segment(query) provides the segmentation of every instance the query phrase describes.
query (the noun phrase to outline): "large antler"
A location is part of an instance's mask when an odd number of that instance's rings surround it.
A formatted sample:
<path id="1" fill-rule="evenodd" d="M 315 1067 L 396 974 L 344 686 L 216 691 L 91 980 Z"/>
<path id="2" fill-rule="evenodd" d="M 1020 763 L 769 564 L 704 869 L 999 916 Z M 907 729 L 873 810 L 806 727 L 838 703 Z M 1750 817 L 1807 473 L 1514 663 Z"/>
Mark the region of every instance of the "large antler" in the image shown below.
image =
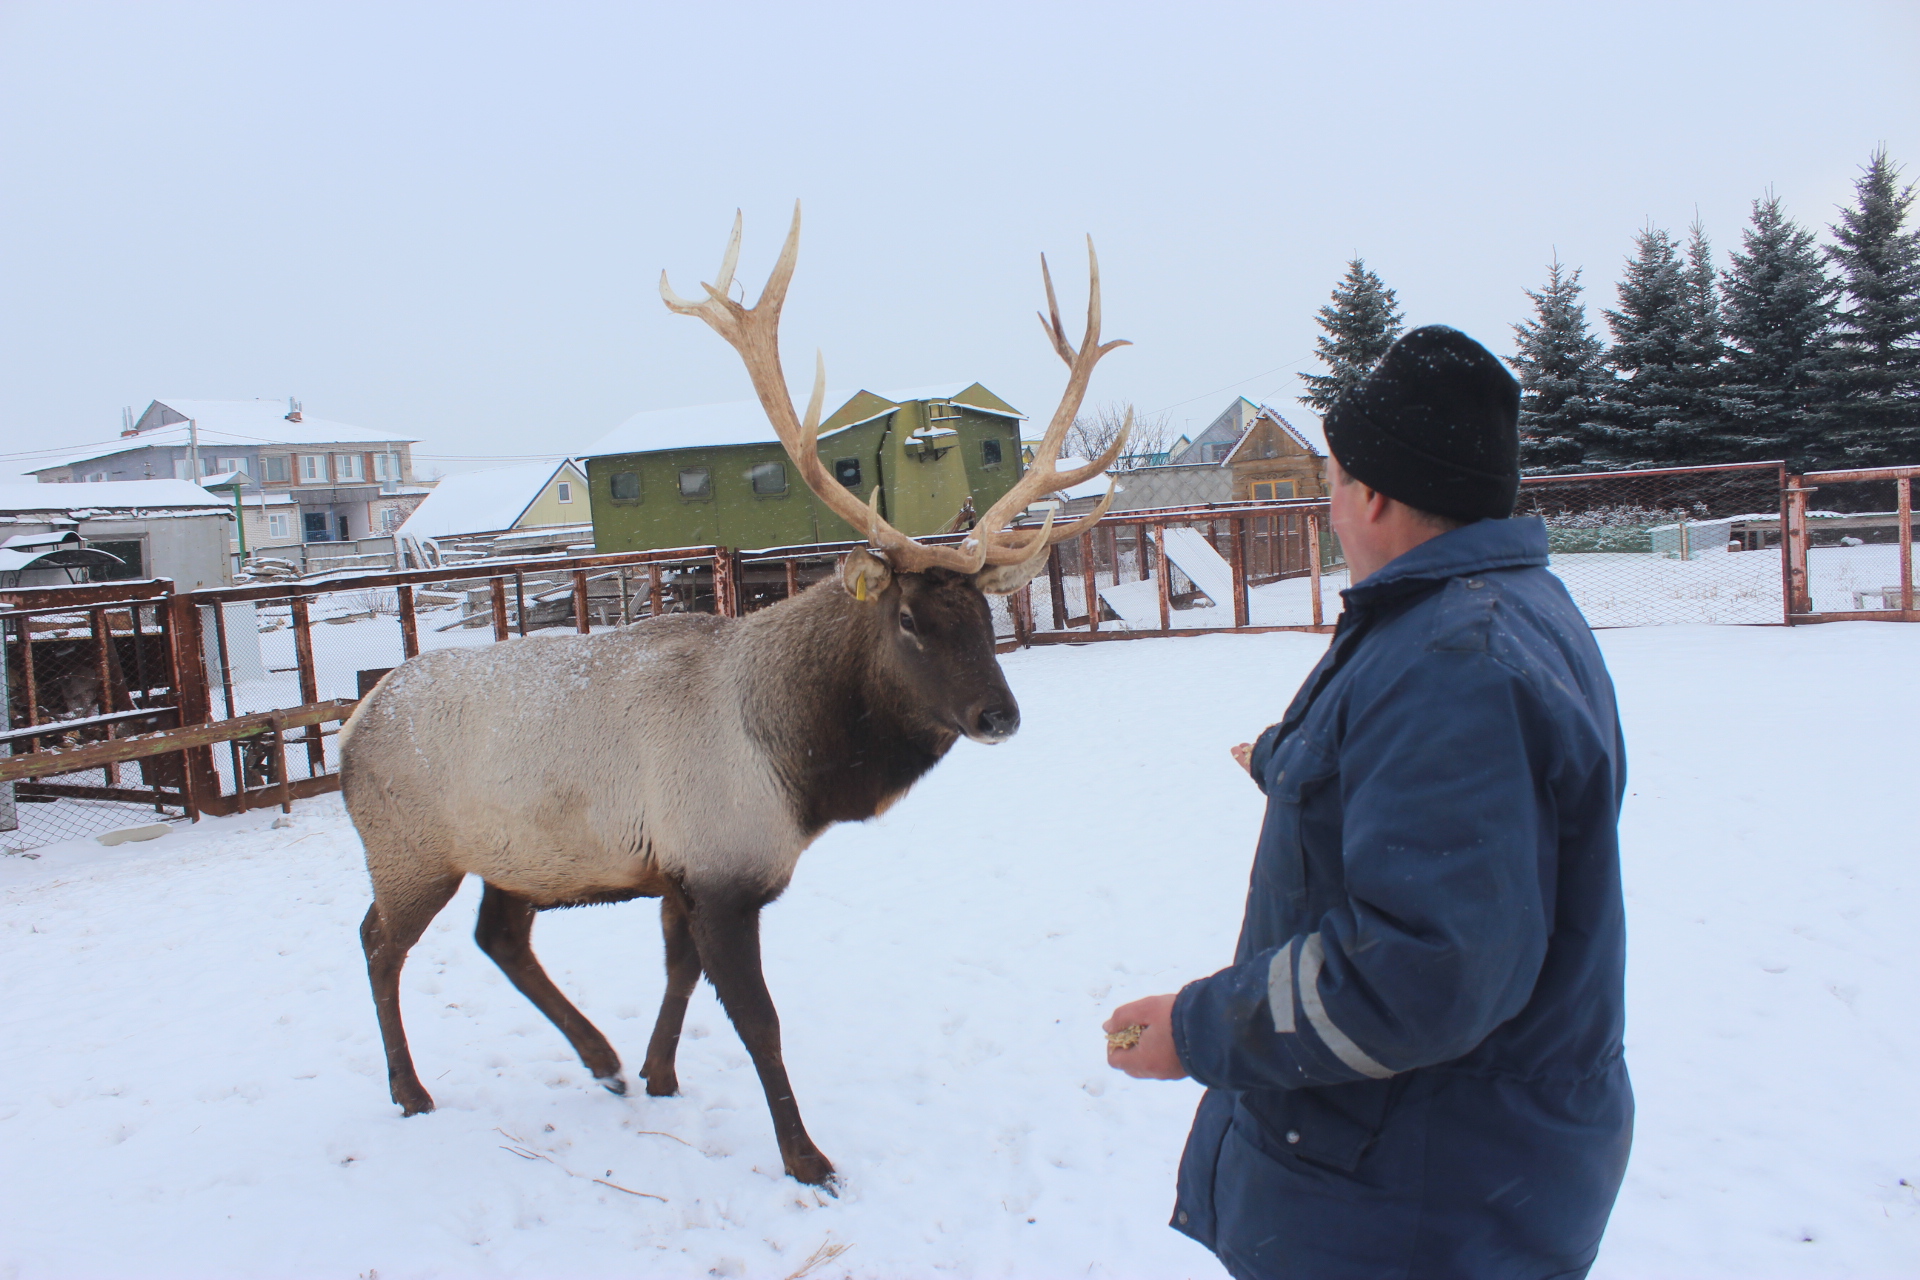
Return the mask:
<path id="1" fill-rule="evenodd" d="M 796 202 L 792 225 L 780 255 L 756 305 L 749 309 L 728 296 L 741 242 L 742 220 L 738 213 L 716 283 L 701 283 L 709 298 L 697 303 L 681 298 L 671 288 L 664 270 L 661 277 L 661 296 L 670 310 L 704 320 L 740 353 L 760 401 L 778 437 L 808 486 L 833 512 L 866 535 L 895 571 L 920 572 L 936 566 L 971 575 L 983 566 L 982 546 L 971 538 L 958 547 L 922 545 L 892 526 L 878 514 L 878 488 L 873 492 L 871 505 L 863 503 L 829 473 L 816 452 L 825 387 L 824 358 L 817 356 L 815 382 L 804 421 L 795 413 L 778 353 L 777 333 L 780 313 L 797 259 L 801 220 L 800 204 Z"/>
<path id="2" fill-rule="evenodd" d="M 1103 517 L 1112 499 L 1112 486 L 1093 512 L 1063 529 L 1053 529 L 1051 514 L 1039 532 L 1010 540 L 1007 528 L 1040 496 L 1083 482 L 1110 466 L 1126 443 L 1132 425 L 1131 410 L 1119 434 L 1098 459 L 1063 472 L 1056 468 L 1059 452 L 1083 400 L 1094 364 L 1125 339 L 1100 344 L 1100 291 L 1098 262 L 1089 236 L 1090 284 L 1087 333 L 1078 351 L 1066 339 L 1044 254 L 1042 264 L 1050 316 L 1040 317 L 1055 348 L 1070 368 L 1069 382 L 1031 466 L 977 524 L 973 535 L 956 547 L 924 545 L 896 529 L 879 515 L 877 486 L 866 505 L 829 474 L 817 455 L 817 440 L 825 388 L 824 359 L 817 356 L 815 383 L 804 421 L 794 410 L 778 354 L 777 333 L 781 309 L 797 259 L 801 214 L 798 201 L 787 240 L 757 304 L 748 309 L 729 295 L 740 246 L 742 221 L 738 212 L 716 284 L 701 284 L 709 298 L 696 304 L 674 293 L 663 270 L 660 288 L 665 304 L 675 312 L 700 317 L 740 352 L 760 401 L 778 437 L 810 489 L 838 516 L 865 533 L 895 571 L 920 572 L 936 566 L 971 575 L 986 565 L 1034 567 L 1044 546 L 1076 536 Z"/>
<path id="3" fill-rule="evenodd" d="M 990 508 L 978 523 L 988 564 L 1013 564 L 1029 559 L 1041 545 L 1073 538 L 1103 518 L 1113 498 L 1112 485 L 1094 510 L 1072 524 L 1017 541 L 1009 541 L 1001 532 L 1043 495 L 1068 488 L 1104 472 L 1120 454 L 1131 431 L 1132 415 L 1130 407 L 1120 432 L 1099 458 L 1063 472 L 1055 467 L 1067 433 L 1079 412 L 1094 366 L 1107 352 L 1130 343 L 1124 339 L 1101 344 L 1101 290 L 1097 257 L 1090 235 L 1088 239 L 1090 281 L 1086 332 L 1078 351 L 1067 341 L 1045 256 L 1041 259 L 1049 312 L 1040 318 L 1055 349 L 1071 370 L 1067 386 L 1030 466 L 1010 490 Z"/>

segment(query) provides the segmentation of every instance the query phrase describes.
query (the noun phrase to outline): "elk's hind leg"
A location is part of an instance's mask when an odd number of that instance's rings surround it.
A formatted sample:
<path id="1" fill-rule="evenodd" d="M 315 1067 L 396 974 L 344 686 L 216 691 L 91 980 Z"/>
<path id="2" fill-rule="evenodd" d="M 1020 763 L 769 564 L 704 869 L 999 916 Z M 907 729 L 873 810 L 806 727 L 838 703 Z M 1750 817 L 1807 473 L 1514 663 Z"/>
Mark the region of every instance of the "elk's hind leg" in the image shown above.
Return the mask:
<path id="1" fill-rule="evenodd" d="M 669 887 L 661 896 L 661 917 L 667 977 L 666 990 L 641 1072 L 647 1081 L 647 1093 L 653 1096 L 670 1096 L 678 1092 L 676 1057 L 689 999 L 703 970 L 685 901 L 677 889 Z"/>
<path id="2" fill-rule="evenodd" d="M 406 1117 L 435 1109 L 432 1099 L 419 1080 L 409 1050 L 400 1011 L 399 978 L 409 951 L 460 884 L 461 876 L 455 875 L 418 884 L 408 883 L 403 891 L 390 887 L 385 895 L 379 894 L 363 920 L 361 933 L 377 1015 L 387 1058 L 391 1097 Z"/>
<path id="3" fill-rule="evenodd" d="M 620 1059 L 602 1033 L 559 991 L 540 965 L 530 946 L 530 935 L 537 909 L 528 901 L 488 883 L 484 893 L 475 934 L 476 942 L 499 966 L 514 985 L 564 1034 L 582 1061 L 603 1086 L 617 1094 L 625 1094 L 626 1084 L 620 1076 Z"/>

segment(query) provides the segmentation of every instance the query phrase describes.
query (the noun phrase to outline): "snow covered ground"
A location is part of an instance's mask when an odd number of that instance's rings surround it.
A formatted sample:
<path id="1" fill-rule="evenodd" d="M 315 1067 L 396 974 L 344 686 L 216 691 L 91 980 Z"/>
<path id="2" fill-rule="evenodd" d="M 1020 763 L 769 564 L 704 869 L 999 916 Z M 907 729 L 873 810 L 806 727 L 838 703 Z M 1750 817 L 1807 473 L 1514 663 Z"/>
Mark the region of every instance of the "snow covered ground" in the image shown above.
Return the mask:
<path id="1" fill-rule="evenodd" d="M 966 743 L 882 821 L 830 831 L 802 861 L 792 890 L 765 913 L 767 973 L 784 1018 L 789 1066 L 810 1130 L 847 1179 L 835 1200 L 784 1179 L 755 1073 L 707 988 L 695 997 L 674 1100 L 598 1090 L 555 1032 L 470 942 L 476 892 L 464 891 L 416 948 L 404 985 L 415 1056 L 441 1110 L 403 1122 L 390 1102 L 355 930 L 368 898 L 356 840 L 334 797 L 302 803 L 284 830 L 267 813 L 204 823 L 147 844 L 52 846 L 0 866 L 0 1278 L 793 1276 L 840 1245 L 810 1276 L 1219 1277 L 1211 1256 L 1165 1227 L 1175 1163 L 1198 1087 L 1129 1081 L 1104 1067 L 1098 1022 L 1114 1004 L 1212 970 L 1230 957 L 1261 800 L 1225 753 L 1278 715 L 1325 638 L 1274 633 L 1036 649 L 1002 659 L 1026 716 L 1021 735 L 997 749 Z M 1629 1057 L 1641 1106 L 1633 1164 L 1595 1275 L 1609 1278 L 1920 1275 L 1919 932 L 1909 729 L 1920 712 L 1920 627 L 1847 624 L 1791 630 L 1677 627 L 1602 632 L 1629 728 L 1633 783 L 1623 826 L 1631 928 Z M 534 938 L 552 974 L 637 1065 L 662 985 L 657 924 L 648 902 L 543 915 Z"/>

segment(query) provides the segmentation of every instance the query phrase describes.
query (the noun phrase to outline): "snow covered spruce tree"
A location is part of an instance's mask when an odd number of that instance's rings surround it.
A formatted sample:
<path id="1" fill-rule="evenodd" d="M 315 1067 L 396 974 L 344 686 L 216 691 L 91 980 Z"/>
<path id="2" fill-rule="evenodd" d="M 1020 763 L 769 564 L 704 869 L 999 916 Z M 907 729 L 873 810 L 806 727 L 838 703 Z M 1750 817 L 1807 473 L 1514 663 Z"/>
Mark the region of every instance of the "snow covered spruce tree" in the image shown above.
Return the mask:
<path id="1" fill-rule="evenodd" d="M 1689 324 L 1687 285 L 1676 243 L 1665 230 L 1649 226 L 1635 234 L 1635 250 L 1617 287 L 1620 308 L 1604 312 L 1614 340 L 1606 359 L 1619 376 L 1609 384 L 1593 439 L 1593 453 L 1604 466 L 1648 465 L 1672 460 L 1675 434 L 1688 418 L 1691 400 L 1680 365 L 1687 347 Z"/>
<path id="2" fill-rule="evenodd" d="M 1907 231 L 1903 225 L 1916 195 L 1913 186 L 1899 187 L 1899 172 L 1883 149 L 1876 151 L 1856 185 L 1856 204 L 1841 211 L 1841 221 L 1830 229 L 1835 242 L 1824 254 L 1839 274 L 1843 303 L 1834 325 L 1836 419 L 1826 437 L 1828 456 L 1844 457 L 1843 466 L 1899 465 L 1920 462 L 1920 231 Z"/>
<path id="3" fill-rule="evenodd" d="M 1755 200 L 1751 221 L 1723 279 L 1724 333 L 1727 343 L 1726 376 L 1717 399 L 1726 421 L 1725 443 L 1749 459 L 1784 457 L 1795 471 L 1845 465 L 1846 457 L 1827 445 L 1824 436 L 1835 424 L 1834 284 L 1825 275 L 1813 234 L 1786 217 L 1777 195 Z"/>
<path id="4" fill-rule="evenodd" d="M 1581 296 L 1580 269 L 1567 273 L 1555 255 L 1544 289 L 1526 292 L 1536 308 L 1534 318 L 1513 326 L 1518 346 L 1517 354 L 1508 358 L 1523 389 L 1519 418 L 1521 464 L 1530 473 L 1577 470 L 1583 461 L 1611 375 L 1605 363 L 1603 344 L 1590 332 Z"/>
<path id="5" fill-rule="evenodd" d="M 1362 258 L 1350 260 L 1346 274 L 1331 296 L 1333 301 L 1319 310 L 1318 320 L 1325 333 L 1317 339 L 1317 355 L 1329 370 L 1326 374 L 1300 373 L 1309 390 L 1299 400 L 1323 415 L 1345 389 L 1360 379 L 1378 361 L 1402 330 L 1402 319 L 1394 291 L 1385 287 L 1378 276 L 1366 268 Z"/>

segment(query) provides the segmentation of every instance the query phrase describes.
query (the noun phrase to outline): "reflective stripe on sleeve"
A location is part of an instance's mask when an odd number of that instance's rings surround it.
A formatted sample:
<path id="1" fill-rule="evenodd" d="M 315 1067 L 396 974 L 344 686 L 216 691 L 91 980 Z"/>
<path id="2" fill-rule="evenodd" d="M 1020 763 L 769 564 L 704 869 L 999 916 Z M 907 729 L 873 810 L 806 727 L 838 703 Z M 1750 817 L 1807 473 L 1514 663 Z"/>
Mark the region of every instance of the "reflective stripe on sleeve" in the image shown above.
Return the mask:
<path id="1" fill-rule="evenodd" d="M 1268 991 L 1275 1033 L 1288 1034 L 1295 1032 L 1293 967 L 1294 939 L 1277 952 L 1270 963 Z"/>
<path id="2" fill-rule="evenodd" d="M 1301 1005 L 1313 1030 L 1342 1063 L 1362 1075 L 1377 1079 L 1390 1077 L 1394 1072 L 1371 1058 L 1332 1022 L 1322 1003 L 1318 982 L 1324 959 L 1323 940 L 1317 931 L 1306 937 L 1301 949 L 1298 981 Z"/>

